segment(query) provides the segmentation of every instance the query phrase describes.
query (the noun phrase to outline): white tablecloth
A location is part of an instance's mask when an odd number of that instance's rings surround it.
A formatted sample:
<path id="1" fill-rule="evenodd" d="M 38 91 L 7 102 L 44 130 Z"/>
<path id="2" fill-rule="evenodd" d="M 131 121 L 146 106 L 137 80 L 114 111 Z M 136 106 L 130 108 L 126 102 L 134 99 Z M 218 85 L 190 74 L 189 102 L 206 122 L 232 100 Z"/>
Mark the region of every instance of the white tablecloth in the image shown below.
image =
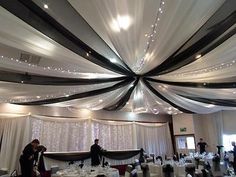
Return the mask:
<path id="1" fill-rule="evenodd" d="M 75 168 L 71 167 L 73 168 L 69 168 L 62 170 L 58 171 L 54 176 L 61 177 L 96 177 L 98 175 L 105 175 L 107 177 L 119 177 L 119 171 L 117 169 L 113 168 L 109 168 L 95 167 L 97 168 L 88 167 L 81 169 Z"/>

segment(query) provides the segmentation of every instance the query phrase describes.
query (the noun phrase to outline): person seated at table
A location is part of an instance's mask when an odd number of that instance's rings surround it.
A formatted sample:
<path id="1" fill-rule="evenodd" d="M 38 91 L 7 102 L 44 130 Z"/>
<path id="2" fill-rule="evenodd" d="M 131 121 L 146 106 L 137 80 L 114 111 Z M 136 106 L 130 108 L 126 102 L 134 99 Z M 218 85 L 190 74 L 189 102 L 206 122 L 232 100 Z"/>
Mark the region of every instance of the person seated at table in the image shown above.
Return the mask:
<path id="1" fill-rule="evenodd" d="M 91 146 L 90 150 L 91 158 L 91 164 L 92 166 L 96 166 L 100 165 L 101 158 L 103 149 L 102 148 L 102 147 L 98 145 L 99 141 L 99 139 L 95 139 L 94 142 L 95 143 Z"/>
<path id="2" fill-rule="evenodd" d="M 200 150 L 200 154 L 204 154 L 202 153 L 206 152 L 206 147 L 208 146 L 206 142 L 205 143 L 201 137 L 200 140 L 197 145 L 197 146 L 199 149 Z"/>

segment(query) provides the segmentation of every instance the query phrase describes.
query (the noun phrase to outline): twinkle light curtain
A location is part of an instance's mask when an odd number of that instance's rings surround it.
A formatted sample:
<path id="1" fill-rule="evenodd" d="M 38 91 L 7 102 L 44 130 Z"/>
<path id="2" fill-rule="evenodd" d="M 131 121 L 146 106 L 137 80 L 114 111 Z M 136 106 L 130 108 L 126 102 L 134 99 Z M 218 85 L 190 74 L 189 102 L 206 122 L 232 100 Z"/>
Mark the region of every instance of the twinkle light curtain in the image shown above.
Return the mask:
<path id="1" fill-rule="evenodd" d="M 31 116 L 32 132 L 32 139 L 37 138 L 40 140 L 41 144 L 45 145 L 49 151 L 55 152 L 68 151 L 89 151 L 90 147 L 93 143 L 94 139 L 98 138 L 100 140 L 99 143 L 104 149 L 109 150 L 119 150 L 136 149 L 143 148 L 149 153 L 153 153 L 157 155 L 172 155 L 172 143 L 170 137 L 169 127 L 167 123 L 150 124 L 146 123 L 127 122 L 115 121 L 110 121 L 90 119 L 81 119 L 57 118 L 37 116 Z"/>

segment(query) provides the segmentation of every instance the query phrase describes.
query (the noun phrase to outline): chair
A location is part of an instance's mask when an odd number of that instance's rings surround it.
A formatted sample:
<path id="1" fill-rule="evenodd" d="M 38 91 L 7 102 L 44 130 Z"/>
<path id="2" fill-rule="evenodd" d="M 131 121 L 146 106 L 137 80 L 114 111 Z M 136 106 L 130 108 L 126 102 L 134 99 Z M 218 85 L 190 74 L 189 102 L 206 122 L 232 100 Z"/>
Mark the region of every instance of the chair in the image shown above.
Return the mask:
<path id="1" fill-rule="evenodd" d="M 131 177 L 131 173 L 133 169 L 132 165 L 127 165 L 125 173 L 125 177 Z"/>
<path id="2" fill-rule="evenodd" d="M 150 177 L 161 177 L 162 175 L 161 171 L 162 173 L 162 166 L 153 164 L 149 163 L 151 164 L 148 164 L 149 172 L 150 173 L 148 173 Z"/>
<path id="3" fill-rule="evenodd" d="M 57 166 L 52 166 L 51 169 L 51 174 L 56 174 L 57 171 L 59 171 L 59 167 Z"/>

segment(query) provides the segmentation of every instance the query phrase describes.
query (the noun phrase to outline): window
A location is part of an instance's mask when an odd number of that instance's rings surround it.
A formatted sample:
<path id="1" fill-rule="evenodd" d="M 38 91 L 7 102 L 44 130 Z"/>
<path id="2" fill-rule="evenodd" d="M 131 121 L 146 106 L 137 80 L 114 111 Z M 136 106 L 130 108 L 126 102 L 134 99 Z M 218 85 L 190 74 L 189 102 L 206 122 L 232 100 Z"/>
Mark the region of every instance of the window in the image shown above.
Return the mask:
<path id="1" fill-rule="evenodd" d="M 177 136 L 176 139 L 177 149 L 195 149 L 195 141 L 193 136 Z"/>
<path id="2" fill-rule="evenodd" d="M 223 136 L 223 141 L 224 151 L 229 151 L 233 149 L 232 145 L 231 144 L 232 141 L 235 141 L 236 143 L 236 134 L 226 135 L 225 133 Z"/>
<path id="3" fill-rule="evenodd" d="M 187 145 L 187 149 L 195 149 L 195 144 L 194 137 L 187 137 L 186 139 Z"/>

